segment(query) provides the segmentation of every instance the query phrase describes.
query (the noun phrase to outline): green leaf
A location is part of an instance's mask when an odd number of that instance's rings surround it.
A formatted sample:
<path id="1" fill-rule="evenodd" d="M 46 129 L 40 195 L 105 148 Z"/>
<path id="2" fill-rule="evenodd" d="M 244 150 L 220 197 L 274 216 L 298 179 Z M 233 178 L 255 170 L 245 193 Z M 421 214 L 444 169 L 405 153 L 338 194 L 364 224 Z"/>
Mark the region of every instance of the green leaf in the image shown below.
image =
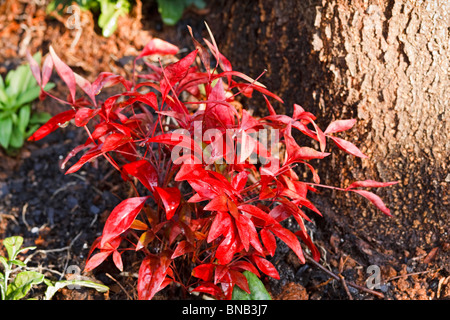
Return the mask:
<path id="1" fill-rule="evenodd" d="M 158 0 L 158 10 L 160 14 L 164 24 L 171 26 L 175 25 L 181 18 L 183 14 L 186 4 L 185 0 Z"/>
<path id="2" fill-rule="evenodd" d="M 0 263 L 2 263 L 5 270 L 9 269 L 8 261 L 5 257 L 1 256 L 0 257 Z"/>
<path id="3" fill-rule="evenodd" d="M 49 113 L 45 112 L 40 112 L 38 113 L 33 113 L 31 116 L 29 123 L 31 125 L 38 124 L 38 125 L 46 123 L 52 117 Z"/>
<path id="4" fill-rule="evenodd" d="M 34 284 L 35 285 L 42 283 L 44 279 L 44 275 L 34 271 L 23 271 L 17 275 L 12 283 L 8 287 L 6 294 L 6 300 L 18 300 L 26 296 L 26 295 Z"/>
<path id="5" fill-rule="evenodd" d="M 6 249 L 8 254 L 9 260 L 14 260 L 19 252 L 21 245 L 22 247 L 23 242 L 23 238 L 20 236 L 13 236 L 5 239 L 4 238 L 3 244 Z"/>
<path id="6" fill-rule="evenodd" d="M 18 125 L 14 125 L 13 127 L 9 145 L 9 149 L 10 148 L 18 149 L 22 147 L 24 142 L 24 134 L 20 129 Z"/>
<path id="7" fill-rule="evenodd" d="M 8 149 L 12 133 L 13 125 L 12 119 L 9 116 L 8 118 L 0 119 L 0 144 L 3 148 Z"/>
<path id="8" fill-rule="evenodd" d="M 45 293 L 45 300 L 51 300 L 54 294 L 60 289 L 70 285 L 73 286 L 81 286 L 95 289 L 99 292 L 107 292 L 110 288 L 106 286 L 95 282 L 83 280 L 62 280 L 64 281 L 59 281 L 53 284 L 46 282 L 47 286 L 48 285 L 47 289 Z"/>
<path id="9" fill-rule="evenodd" d="M 10 263 L 13 264 L 17 265 L 21 267 L 26 267 L 26 264 L 23 262 L 19 260 L 14 259 L 16 260 L 11 260 Z"/>
<path id="10" fill-rule="evenodd" d="M 264 285 L 258 277 L 253 273 L 248 271 L 244 271 L 243 274 L 247 279 L 249 287 L 251 293 L 249 294 L 247 293 L 237 286 L 234 287 L 232 295 L 232 300 L 272 300 L 270 295 L 267 291 Z"/>
<path id="11" fill-rule="evenodd" d="M 29 123 L 30 119 L 31 110 L 31 106 L 29 105 L 25 105 L 19 109 L 19 116 L 18 127 L 20 131 L 24 134 Z"/>

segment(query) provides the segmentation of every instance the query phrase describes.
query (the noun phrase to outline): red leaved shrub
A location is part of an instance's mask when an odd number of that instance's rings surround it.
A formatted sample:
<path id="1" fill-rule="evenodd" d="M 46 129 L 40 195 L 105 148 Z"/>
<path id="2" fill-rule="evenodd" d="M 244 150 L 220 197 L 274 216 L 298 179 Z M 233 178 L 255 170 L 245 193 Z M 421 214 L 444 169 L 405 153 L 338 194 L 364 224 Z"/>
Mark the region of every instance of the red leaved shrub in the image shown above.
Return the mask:
<path id="1" fill-rule="evenodd" d="M 140 299 L 149 299 L 173 281 L 187 289 L 210 294 L 219 299 L 230 299 L 234 285 L 249 293 L 247 281 L 242 272 L 246 270 L 278 279 L 280 275 L 268 257 L 275 255 L 277 237 L 293 250 L 301 262 L 305 262 L 301 242 L 310 250 L 314 259 L 319 260 L 320 256 L 303 222 L 311 220 L 306 213 L 321 213 L 308 198 L 308 193 L 317 191 L 317 186 L 355 192 L 366 198 L 388 216 L 389 210 L 378 196 L 360 188 L 388 186 L 397 182 L 382 183 L 369 180 L 354 182 L 345 189 L 321 185 L 317 174 L 309 160 L 325 158 L 328 137 L 341 149 L 357 157 L 366 157 L 355 145 L 338 137 L 336 133 L 351 129 L 355 123 L 355 119 L 334 121 L 323 132 L 315 123 L 316 117 L 296 104 L 292 116 L 277 114 L 270 101 L 278 103 L 284 102 L 256 80 L 232 69 L 231 63 L 222 55 L 210 33 L 211 42 L 205 39 L 206 48 L 193 38 L 196 49 L 176 62 L 166 65 L 150 62 L 146 57 L 178 54 L 178 47 L 159 39 L 153 39 L 136 59 L 143 59 L 149 72 L 145 74 L 134 73 L 131 80 L 103 71 L 92 84 L 71 70 L 51 49 L 41 68 L 29 55 L 29 61 L 34 75 L 42 89 L 48 81 L 54 68 L 70 92 L 66 101 L 42 90 L 42 96 L 47 95 L 69 106 L 69 110 L 55 116 L 33 134 L 30 140 L 39 140 L 69 121 L 86 130 L 88 137 L 85 143 L 75 148 L 63 162 L 63 166 L 80 151 L 85 153 L 66 172 L 72 173 L 100 156 L 118 170 L 125 181 L 138 181 L 142 186 L 135 186 L 135 197 L 123 200 L 109 215 L 101 235 L 92 246 L 85 269 L 92 270 L 110 256 L 119 269 L 123 270 L 122 253 L 130 248 L 140 252 L 142 257 L 137 288 Z M 235 100 L 239 94 L 251 98 L 253 94 L 263 94 L 269 114 L 262 118 L 255 118 Z M 297 144 L 292 131 L 297 131 L 318 142 L 319 150 Z M 118 93 L 100 101 L 97 96 L 104 87 L 116 86 Z M 292 218 L 298 223 L 298 231 L 292 231 L 283 227 L 281 221 Z M 303 181 L 296 172 L 303 169 L 312 172 L 312 181 Z M 183 276 L 179 266 L 191 267 L 191 277 Z M 77 87 L 85 93 L 80 97 Z M 125 240 L 130 247 L 124 247 Z"/>

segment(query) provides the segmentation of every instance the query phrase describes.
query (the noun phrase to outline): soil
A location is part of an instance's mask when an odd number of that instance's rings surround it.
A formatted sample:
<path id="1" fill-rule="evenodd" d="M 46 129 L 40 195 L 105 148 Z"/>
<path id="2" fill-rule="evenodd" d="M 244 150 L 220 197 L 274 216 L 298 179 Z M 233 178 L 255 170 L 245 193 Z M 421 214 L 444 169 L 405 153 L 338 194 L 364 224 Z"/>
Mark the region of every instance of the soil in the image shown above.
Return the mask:
<path id="1" fill-rule="evenodd" d="M 111 290 L 105 295 L 90 289 L 74 290 L 60 290 L 53 299 L 61 300 L 118 300 L 137 299 L 136 284 L 139 265 L 134 262 L 134 253 L 124 255 L 126 272 L 119 272 L 109 260 L 92 272 L 82 273 L 91 244 L 101 233 L 104 222 L 113 208 L 131 189 L 107 163 L 100 161 L 85 166 L 77 174 L 65 175 L 59 164 L 70 151 L 86 139 L 84 133 L 69 126 L 37 142 L 27 142 L 21 150 L 12 156 L 0 150 L 0 239 L 15 235 L 24 237 L 26 245 L 34 245 L 38 249 L 27 254 L 32 256 L 28 265 L 44 273 L 49 279 L 58 280 L 76 275 L 108 285 Z M 372 289 L 384 295 L 384 299 L 403 300 L 450 299 L 450 276 L 449 243 L 444 241 L 434 245 L 415 237 L 410 237 L 408 243 L 403 246 L 391 245 L 398 232 L 408 232 L 407 228 L 384 228 L 380 236 L 380 229 L 372 228 L 362 235 L 356 227 L 372 217 L 356 218 L 346 213 L 339 213 L 321 197 L 317 197 L 318 206 L 325 216 L 312 219 L 308 226 L 322 255 L 320 263 L 322 269 L 310 262 L 302 265 L 298 259 L 283 243 L 279 243 L 276 255 L 272 259 L 281 276 L 281 280 L 263 279 L 273 299 L 288 300 L 350 299 L 361 300 L 381 299 L 368 289 L 367 284 L 379 285 Z M 159 37 L 176 44 L 181 48 L 193 49 L 186 26 L 191 25 L 197 36 L 204 33 L 203 22 L 209 10 L 198 11 L 188 10 L 176 27 L 163 26 L 153 3 L 137 1 L 129 16 L 121 18 L 117 32 L 109 38 L 103 38 L 95 24 L 96 19 L 88 12 L 81 12 L 81 31 L 67 28 L 65 24 L 70 15 L 47 16 L 43 5 L 36 5 L 37 1 L 7 1 L 0 6 L 0 72 L 2 76 L 8 71 L 24 61 L 26 50 L 48 52 L 49 44 L 76 71 L 91 81 L 99 72 L 106 71 L 126 75 L 130 68 L 130 62 L 151 37 Z M 154 299 L 199 299 L 200 297 L 189 295 L 175 287 L 167 287 Z M 35 102 L 34 109 L 55 114 L 64 110 L 62 106 L 51 100 Z M 64 87 L 55 79 L 57 90 L 64 94 Z M 41 293 L 42 288 L 37 288 L 33 294 Z M 0 254 L 4 254 L 3 248 L 0 244 Z M 440 221 L 445 226 L 448 221 Z M 350 283 L 360 286 L 355 288 Z"/>

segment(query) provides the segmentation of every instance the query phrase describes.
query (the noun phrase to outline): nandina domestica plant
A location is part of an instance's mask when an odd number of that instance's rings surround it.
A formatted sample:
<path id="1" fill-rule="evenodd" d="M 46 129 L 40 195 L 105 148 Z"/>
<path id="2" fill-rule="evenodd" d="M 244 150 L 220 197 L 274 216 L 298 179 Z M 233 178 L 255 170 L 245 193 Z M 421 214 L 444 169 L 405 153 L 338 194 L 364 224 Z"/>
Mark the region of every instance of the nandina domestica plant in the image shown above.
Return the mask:
<path id="1" fill-rule="evenodd" d="M 305 263 L 301 241 L 317 262 L 320 257 L 304 223 L 311 220 L 306 212 L 321 213 L 308 198 L 308 193 L 317 191 L 317 186 L 355 192 L 366 198 L 387 215 L 391 213 L 377 195 L 361 188 L 389 186 L 397 182 L 356 181 L 344 189 L 323 185 L 310 160 L 324 158 L 330 154 L 325 152 L 328 138 L 347 153 L 362 158 L 366 157 L 355 145 L 334 135 L 354 127 L 355 119 L 334 121 L 323 132 L 316 123 L 316 117 L 295 103 L 293 116 L 277 114 L 271 103 L 283 103 L 282 99 L 271 92 L 258 81 L 232 69 L 232 65 L 220 52 L 210 31 L 211 42 L 204 38 L 205 47 L 192 37 L 196 49 L 176 62 L 165 65 L 159 57 L 178 54 L 178 47 L 159 39 L 152 39 L 135 60 L 132 80 L 104 71 L 91 83 L 70 69 L 57 55 L 51 47 L 41 69 L 29 54 L 29 60 L 34 76 L 42 89 L 48 81 L 54 68 L 70 90 L 67 101 L 42 90 L 41 92 L 67 105 L 71 108 L 55 116 L 30 137 L 31 141 L 39 140 L 69 121 L 88 132 L 86 142 L 72 150 L 63 162 L 63 167 L 79 152 L 86 151 L 65 173 L 73 173 L 89 162 L 102 157 L 121 173 L 123 179 L 132 183 L 136 195 L 123 200 L 109 215 L 101 235 L 92 246 L 85 270 L 93 270 L 110 256 L 118 269 L 123 270 L 122 254 L 129 249 L 141 252 L 141 259 L 137 289 L 140 299 L 150 299 L 169 284 L 178 283 L 185 289 L 209 294 L 218 299 L 230 299 L 235 285 L 249 294 L 249 286 L 243 272 L 250 271 L 259 277 L 263 274 L 279 280 L 279 274 L 269 258 L 276 252 L 278 238 L 291 248 L 301 262 Z M 263 94 L 269 114 L 262 118 L 253 117 L 235 98 L 241 94 L 250 99 L 255 94 Z M 319 150 L 298 144 L 294 137 L 294 130 L 318 142 Z M 104 87 L 117 86 L 118 93 L 100 101 L 97 96 Z M 150 72 L 143 74 L 135 72 L 137 59 L 143 59 Z M 282 222 L 290 218 L 298 223 L 298 231 L 292 231 L 282 226 Z M 298 173 L 303 168 L 311 173 L 312 181 L 303 181 Z M 77 98 L 77 86 L 85 93 Z"/>

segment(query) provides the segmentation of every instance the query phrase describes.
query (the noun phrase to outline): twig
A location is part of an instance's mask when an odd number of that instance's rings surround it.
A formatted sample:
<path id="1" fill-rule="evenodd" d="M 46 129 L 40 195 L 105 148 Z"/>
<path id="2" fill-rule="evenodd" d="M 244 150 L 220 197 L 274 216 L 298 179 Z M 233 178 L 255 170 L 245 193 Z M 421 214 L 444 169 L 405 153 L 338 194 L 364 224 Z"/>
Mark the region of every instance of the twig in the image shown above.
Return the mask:
<path id="1" fill-rule="evenodd" d="M 27 230 L 30 230 L 30 226 L 27 222 L 25 218 L 26 212 L 28 207 L 28 203 L 27 203 L 23 206 L 22 211 L 22 220 L 25 225 L 27 228 Z"/>
<path id="2" fill-rule="evenodd" d="M 129 300 L 133 300 L 133 299 L 123 286 L 113 277 L 108 273 L 106 273 L 106 277 L 107 276 L 111 279 L 117 284 L 119 285 L 119 286 L 124 292 L 127 296 Z"/>
<path id="3" fill-rule="evenodd" d="M 349 298 L 349 300 L 353 300 L 353 297 L 350 292 L 346 283 L 345 278 L 341 275 L 339 273 L 339 276 L 341 280 L 341 282 Z"/>
<path id="4" fill-rule="evenodd" d="M 312 257 L 305 253 L 304 254 L 306 259 L 320 269 L 336 280 L 341 281 L 345 281 L 346 285 L 348 285 L 354 288 L 376 296 L 381 299 L 384 299 L 384 294 L 355 284 L 351 282 L 345 280 L 341 280 L 341 278 L 337 275 L 327 269 L 320 264 L 315 261 Z"/>
<path id="5" fill-rule="evenodd" d="M 386 280 L 386 282 L 388 282 L 397 279 L 410 276 L 412 275 L 416 275 L 425 274 L 430 272 L 439 271 L 439 269 L 437 270 L 428 270 L 420 272 L 416 272 L 392 277 Z"/>

